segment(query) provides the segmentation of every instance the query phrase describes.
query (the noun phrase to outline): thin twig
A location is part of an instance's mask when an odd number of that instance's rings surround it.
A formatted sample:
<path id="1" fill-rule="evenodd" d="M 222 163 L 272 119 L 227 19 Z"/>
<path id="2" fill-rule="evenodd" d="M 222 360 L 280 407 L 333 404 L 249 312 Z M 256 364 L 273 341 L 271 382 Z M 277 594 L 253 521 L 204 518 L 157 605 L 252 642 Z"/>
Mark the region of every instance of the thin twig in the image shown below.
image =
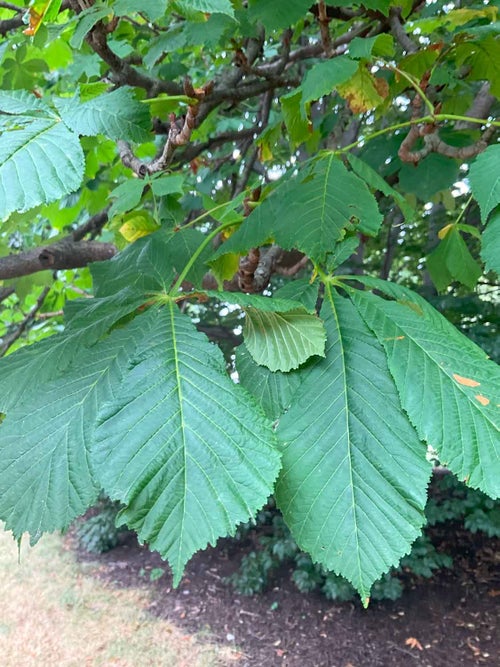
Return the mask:
<path id="1" fill-rule="evenodd" d="M 64 315 L 64 313 L 63 309 L 59 309 L 61 310 L 56 311 L 41 313 L 37 314 L 36 317 L 37 320 L 46 320 L 50 319 L 54 317 L 60 317 Z"/>
<path id="2" fill-rule="evenodd" d="M 38 311 L 42 306 L 45 299 L 51 287 L 44 287 L 34 306 L 19 325 L 16 331 L 11 335 L 6 337 L 0 347 L 0 356 L 3 356 L 22 335 L 31 322 L 33 321 Z"/>

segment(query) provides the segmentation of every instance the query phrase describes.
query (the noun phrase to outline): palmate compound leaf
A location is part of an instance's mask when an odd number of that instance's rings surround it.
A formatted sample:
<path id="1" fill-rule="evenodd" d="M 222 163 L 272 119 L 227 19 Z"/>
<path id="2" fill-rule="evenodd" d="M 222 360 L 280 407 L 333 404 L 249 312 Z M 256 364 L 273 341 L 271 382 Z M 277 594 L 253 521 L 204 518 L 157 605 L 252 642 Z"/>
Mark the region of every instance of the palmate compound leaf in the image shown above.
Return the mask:
<path id="1" fill-rule="evenodd" d="M 245 345 L 255 361 L 260 365 L 264 365 L 272 371 L 278 371 L 287 372 L 298 367 L 313 355 L 324 356 L 326 336 L 324 325 L 321 319 L 315 315 L 308 313 L 303 306 L 287 312 L 268 312 L 249 307 L 245 311 L 245 321 L 243 333 Z"/>
<path id="2" fill-rule="evenodd" d="M 295 178 L 287 178 L 248 216 L 240 227 L 218 250 L 214 257 L 219 257 L 229 252 L 242 252 L 265 243 L 272 239 L 284 249 L 297 248 L 318 262 L 324 261 L 328 253 L 333 251 L 347 231 L 358 231 L 371 235 L 376 235 L 382 221 L 376 200 L 362 180 L 352 172 L 348 171 L 341 161 L 332 153 L 318 159 L 305 166 Z"/>
<path id="3" fill-rule="evenodd" d="M 303 377 L 300 389 L 294 394 L 290 407 L 280 420 L 277 431 L 278 438 L 283 444 L 283 466 L 276 490 L 277 502 L 298 545 L 312 556 L 313 560 L 351 580 L 366 605 L 372 584 L 407 552 L 419 533 L 424 520 L 427 487 L 431 470 L 426 458 L 426 449 L 402 410 L 383 349 L 349 301 L 328 293 L 322 310 L 328 334 L 326 358 L 298 372 Z"/>
<path id="4" fill-rule="evenodd" d="M 84 351 L 58 378 L 44 384 L 43 389 L 30 395 L 30 401 L 13 407 L 0 427 L 0 440 L 2 452 L 0 459 L 0 517 L 18 539 L 25 531 L 30 533 L 32 543 L 36 542 L 43 532 L 67 528 L 70 522 L 85 511 L 96 499 L 100 488 L 94 477 L 90 460 L 90 448 L 98 409 L 105 399 L 109 399 L 120 380 L 121 374 L 137 344 L 147 333 L 147 322 L 136 320 L 126 328 L 118 329 L 102 342 Z"/>
<path id="5" fill-rule="evenodd" d="M 500 497 L 500 366 L 487 359 L 486 353 L 464 336 L 423 299 L 406 288 L 380 280 L 361 278 L 369 287 L 380 290 L 398 301 L 388 301 L 365 291 L 351 290 L 350 295 L 365 322 L 376 335 L 386 351 L 390 370 L 398 389 L 402 404 L 420 437 L 435 449 L 441 462 L 470 486 L 480 489 L 494 498 Z"/>
<path id="6" fill-rule="evenodd" d="M 188 318 L 180 313 L 174 303 L 167 303 L 163 309 L 153 309 L 136 319 L 149 319 L 150 332 L 140 345 L 116 397 L 102 408 L 92 458 L 101 485 L 110 496 L 126 504 L 120 518 L 138 532 L 139 538 L 169 561 L 173 571 L 175 585 L 179 582 L 185 565 L 192 554 L 223 535 L 232 534 L 239 522 L 248 520 L 265 503 L 280 468 L 280 459 L 271 426 L 251 397 L 228 378 L 222 353 L 196 330 Z"/>

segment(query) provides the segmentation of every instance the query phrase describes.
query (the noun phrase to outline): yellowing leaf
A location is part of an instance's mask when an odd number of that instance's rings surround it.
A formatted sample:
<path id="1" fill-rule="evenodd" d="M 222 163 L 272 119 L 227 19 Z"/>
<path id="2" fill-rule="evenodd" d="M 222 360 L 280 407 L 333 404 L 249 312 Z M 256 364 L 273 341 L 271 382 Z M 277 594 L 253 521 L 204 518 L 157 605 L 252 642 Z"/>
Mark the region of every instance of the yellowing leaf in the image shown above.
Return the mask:
<path id="1" fill-rule="evenodd" d="M 353 113 L 361 113 L 372 109 L 380 105 L 384 100 L 388 93 L 388 86 L 385 80 L 375 77 L 370 73 L 364 64 L 360 64 L 359 68 L 352 78 L 345 83 L 338 85 L 337 89 L 340 95 L 346 99 Z"/>
<path id="2" fill-rule="evenodd" d="M 135 215 L 130 218 L 121 226 L 119 230 L 122 235 L 128 242 L 132 242 L 155 231 L 159 228 L 158 224 L 152 219 L 141 215 Z"/>
<path id="3" fill-rule="evenodd" d="M 259 150 L 259 160 L 262 162 L 270 161 L 273 157 L 273 150 L 278 144 L 280 140 L 282 132 L 282 123 L 278 122 L 276 125 L 268 127 L 261 135 L 256 142 Z"/>
<path id="4" fill-rule="evenodd" d="M 482 9 L 470 9 L 464 8 L 452 10 L 444 17 L 439 17 L 442 19 L 453 28 L 463 25 L 468 22 L 480 18 L 488 18 L 491 22 L 495 21 L 499 10 L 495 7 L 487 7 Z"/>
<path id="5" fill-rule="evenodd" d="M 29 22 L 29 27 L 24 30 L 23 33 L 29 36 L 34 36 L 45 19 L 46 20 L 52 20 L 56 17 L 61 5 L 62 0 L 35 0 L 30 7 L 27 14 Z"/>
<path id="6" fill-rule="evenodd" d="M 453 374 L 453 378 L 460 384 L 470 387 L 476 387 L 480 385 L 480 382 L 478 382 L 472 379 L 463 377 L 457 374 Z"/>
<path id="7" fill-rule="evenodd" d="M 232 278 L 238 270 L 240 255 L 239 253 L 229 253 L 219 257 L 211 262 L 210 263 L 211 268 L 219 286 L 222 287 L 224 281 Z"/>
<path id="8" fill-rule="evenodd" d="M 453 226 L 453 224 L 448 224 L 438 231 L 438 236 L 441 240 L 445 238 L 448 233 Z"/>
<path id="9" fill-rule="evenodd" d="M 221 241 L 225 241 L 232 236 L 232 234 L 239 228 L 239 224 L 234 226 L 228 227 L 221 232 Z"/>

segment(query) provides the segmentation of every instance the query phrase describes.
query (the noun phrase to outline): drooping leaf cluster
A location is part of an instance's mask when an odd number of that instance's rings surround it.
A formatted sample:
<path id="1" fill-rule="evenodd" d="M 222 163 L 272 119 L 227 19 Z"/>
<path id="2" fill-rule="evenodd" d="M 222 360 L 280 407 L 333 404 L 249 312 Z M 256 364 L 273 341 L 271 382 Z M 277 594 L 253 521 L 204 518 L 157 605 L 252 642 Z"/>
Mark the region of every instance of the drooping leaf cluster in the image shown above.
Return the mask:
<path id="1" fill-rule="evenodd" d="M 448 467 L 459 479 L 497 499 L 500 495 L 500 368 L 430 304 L 442 298 L 456 299 L 475 289 L 477 310 L 460 328 L 468 332 L 486 306 L 499 304 L 493 281 L 500 270 L 500 153 L 496 139 L 500 53 L 495 6 L 412 7 L 381 0 L 352 5 L 342 2 L 213 0 L 133 3 L 127 0 L 59 3 L 36 1 L 27 11 L 28 29 L 10 31 L 12 10 L 0 9 L 0 78 L 0 247 L 0 303 L 6 306 L 2 339 L 9 354 L 0 359 L 0 517 L 17 538 L 29 531 L 33 543 L 46 531 L 64 529 L 96 501 L 101 490 L 123 506 L 118 517 L 170 563 L 177 583 L 190 556 L 253 517 L 272 493 L 298 546 L 326 569 L 348 578 L 367 604 L 373 582 L 398 563 L 421 532 L 433 459 Z M 9 280 L 8 254 L 53 242 L 78 242 L 87 235 L 118 246 L 113 259 L 30 283 Z M 44 339 L 22 347 L 22 332 Z M 96 215 L 108 222 L 97 229 L 88 222 Z M 417 293 L 426 287 L 430 301 Z"/>

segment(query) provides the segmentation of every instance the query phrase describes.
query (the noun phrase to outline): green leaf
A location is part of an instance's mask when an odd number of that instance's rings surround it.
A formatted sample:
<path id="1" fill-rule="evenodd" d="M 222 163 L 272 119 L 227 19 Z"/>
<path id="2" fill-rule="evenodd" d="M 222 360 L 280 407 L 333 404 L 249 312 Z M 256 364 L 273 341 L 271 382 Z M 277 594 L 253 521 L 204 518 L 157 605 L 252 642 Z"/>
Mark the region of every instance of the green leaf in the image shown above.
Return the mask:
<path id="1" fill-rule="evenodd" d="M 175 272 L 168 249 L 173 234 L 162 229 L 156 232 L 140 238 L 108 261 L 93 264 L 91 270 L 94 281 L 94 290 L 96 297 L 105 297 L 121 291 L 124 284 L 144 293 L 159 291 L 168 291 L 175 275 Z M 178 262 L 182 264 L 182 257 Z"/>
<path id="2" fill-rule="evenodd" d="M 200 22 L 191 21 L 186 23 L 184 31 L 186 42 L 191 48 L 196 45 L 203 45 L 203 48 L 208 50 L 213 53 L 219 51 L 221 47 L 227 43 L 221 37 L 229 39 L 237 27 L 234 17 L 219 13 L 210 15 L 206 21 Z"/>
<path id="3" fill-rule="evenodd" d="M 164 16 L 167 9 L 167 0 L 141 0 L 140 6 L 135 0 L 116 0 L 113 5 L 113 12 L 118 16 L 124 16 L 139 12 L 139 11 L 146 15 L 152 22 L 156 21 Z"/>
<path id="4" fill-rule="evenodd" d="M 137 142 L 147 141 L 150 137 L 150 117 L 147 107 L 135 99 L 132 89 L 127 87 L 121 87 L 113 91 L 94 97 L 84 102 L 80 102 L 79 92 L 70 98 L 55 98 L 55 104 L 65 124 L 78 134 L 90 136 L 103 134 L 112 139 L 117 140 L 121 139 Z"/>
<path id="5" fill-rule="evenodd" d="M 324 356 L 326 335 L 323 323 L 316 315 L 309 314 L 302 307 L 286 312 L 268 312 L 251 308 L 245 308 L 246 316 L 243 334 L 246 346 L 256 363 L 263 365 L 273 371 L 287 372 L 297 368 L 313 355 Z"/>
<path id="6" fill-rule="evenodd" d="M 170 194 L 183 193 L 184 177 L 180 175 L 166 175 L 152 180 L 151 185 L 152 190 L 155 196 L 166 196 Z"/>
<path id="7" fill-rule="evenodd" d="M 132 286 L 125 283 L 119 291 L 103 298 L 79 299 L 67 302 L 64 309 L 65 321 L 65 333 L 83 339 L 84 345 L 91 345 L 107 333 L 110 328 L 117 322 L 135 311 L 142 306 L 147 298 L 142 291 L 136 289 Z"/>
<path id="8" fill-rule="evenodd" d="M 200 290 L 196 294 L 203 294 L 227 303 L 238 305 L 243 308 L 251 307 L 266 312 L 286 312 L 302 308 L 306 311 L 314 312 L 314 304 L 309 308 L 304 308 L 299 300 L 284 298 L 267 297 L 255 294 L 250 294 L 238 292 L 207 290 Z"/>
<path id="9" fill-rule="evenodd" d="M 349 44 L 349 56 L 354 59 L 363 59 L 368 60 L 372 58 L 372 56 L 394 56 L 394 38 L 388 34 L 381 34 L 374 37 L 366 38 L 355 37 Z"/>
<path id="10" fill-rule="evenodd" d="M 332 93 L 336 86 L 349 80 L 357 70 L 358 63 L 346 56 L 339 56 L 334 59 L 323 61 L 316 64 L 306 73 L 304 80 L 301 86 L 302 92 L 302 100 L 303 104 L 319 99 L 325 95 Z"/>
<path id="11" fill-rule="evenodd" d="M 500 413 L 499 408 L 500 368 L 478 347 L 459 332 L 421 297 L 406 288 L 380 280 L 361 278 L 369 287 L 380 290 L 399 301 L 387 301 L 368 292 L 351 291 L 350 295 L 367 324 L 374 332 L 385 349 L 389 364 L 404 407 L 421 438 L 437 450 L 440 461 L 473 488 L 478 488 L 495 498 L 500 496 L 500 480 L 497 473 L 500 455 Z"/>
<path id="12" fill-rule="evenodd" d="M 128 211 L 135 208 L 140 203 L 144 189 L 146 183 L 142 180 L 137 178 L 130 178 L 113 189 L 109 194 L 110 198 L 115 198 L 115 200 L 111 206 L 108 214 L 110 219 L 117 215 Z"/>
<path id="13" fill-rule="evenodd" d="M 283 116 L 292 147 L 296 147 L 310 138 L 312 133 L 312 124 L 302 111 L 301 106 L 301 91 L 293 91 L 293 92 L 283 96 L 280 99 Z"/>
<path id="14" fill-rule="evenodd" d="M 326 265 L 328 271 L 332 272 L 334 271 L 351 257 L 357 250 L 360 243 L 360 239 L 358 235 L 351 235 L 345 237 L 343 240 L 338 242 L 330 254 L 328 255 Z"/>
<path id="15" fill-rule="evenodd" d="M 182 228 L 171 234 L 168 240 L 165 251 L 166 255 L 165 258 L 167 262 L 177 273 L 181 272 L 190 260 L 193 255 L 204 241 L 206 237 L 201 231 L 192 228 L 182 229 Z M 211 250 L 207 247 L 201 254 L 189 271 L 185 279 L 196 287 L 201 287 L 203 282 L 204 277 L 208 269 L 207 262 L 211 255 Z"/>
<path id="16" fill-rule="evenodd" d="M 0 138 L 0 221 L 14 211 L 24 212 L 41 203 L 50 203 L 75 190 L 80 186 L 84 171 L 84 156 L 78 137 L 64 126 L 57 117 L 49 118 L 28 119 L 24 116 L 14 117 L 22 123 L 21 127 L 11 127 L 4 130 Z"/>
<path id="17" fill-rule="evenodd" d="M 70 45 L 75 51 L 79 51 L 82 49 L 83 41 L 88 33 L 99 21 L 108 16 L 109 12 L 109 8 L 95 5 L 84 10 L 78 15 L 75 29 L 70 41 Z"/>
<path id="18" fill-rule="evenodd" d="M 273 299 L 285 300 L 290 300 L 293 302 L 298 302 L 304 306 L 308 312 L 315 312 L 316 305 L 318 298 L 318 282 L 311 283 L 310 278 L 302 278 L 290 281 L 274 292 Z"/>
<path id="19" fill-rule="evenodd" d="M 400 209 L 406 220 L 410 222 L 416 219 L 417 213 L 406 201 L 404 197 L 387 183 L 373 168 L 360 158 L 351 153 L 347 153 L 347 158 L 354 172 L 370 187 L 378 190 L 388 197 L 392 197 Z"/>
<path id="20" fill-rule="evenodd" d="M 177 26 L 169 30 L 150 40 L 148 52 L 144 55 L 144 65 L 148 68 L 152 68 L 164 54 L 178 50 L 186 46 L 187 41 L 185 31 L 182 26 Z M 162 98 L 166 100 L 164 104 L 168 103 L 169 96 L 164 96 L 161 94 L 156 98 L 152 98 L 158 100 L 158 104 L 162 107 Z M 150 113 L 156 115 L 154 108 L 154 102 Z M 176 103 L 176 110 L 178 107 L 178 103 Z M 145 99 L 143 103 L 148 103 Z"/>
<path id="21" fill-rule="evenodd" d="M 216 542 L 219 536 L 233 534 L 237 523 L 250 519 L 264 503 L 271 492 L 280 464 L 271 428 L 248 394 L 228 379 L 222 353 L 195 330 L 189 319 L 181 314 L 175 304 L 169 303 L 164 310 L 153 309 L 138 319 L 143 320 L 149 335 L 144 337 L 115 398 L 102 408 L 93 457 L 100 482 L 111 497 L 127 504 L 120 518 L 138 532 L 139 538 L 169 561 L 174 573 L 174 585 L 178 584 L 187 560 L 198 550 Z"/>
<path id="22" fill-rule="evenodd" d="M 457 280 L 471 289 L 473 289 L 482 273 L 481 267 L 473 258 L 458 229 L 453 225 L 447 232 L 445 237 L 427 258 L 427 266 L 432 280 L 439 291 L 445 290 L 453 280 Z"/>
<path id="23" fill-rule="evenodd" d="M 244 346 L 239 346 L 236 351 L 236 369 L 238 373 L 240 383 L 256 400 L 270 419 L 275 420 L 282 415 L 291 403 L 292 397 L 300 386 L 301 374 L 292 372 L 284 373 L 278 371 L 272 372 L 264 366 L 256 364 L 249 352 Z"/>
<path id="24" fill-rule="evenodd" d="M 276 490 L 278 504 L 299 546 L 311 554 L 313 560 L 349 579 L 366 603 L 373 583 L 409 550 L 423 523 L 427 484 L 430 476 L 430 466 L 425 457 L 426 451 L 402 410 L 383 350 L 350 303 L 336 295 L 325 299 L 327 338 L 326 358 L 300 372 L 303 380 L 287 411 L 280 420 L 276 434 L 283 444 L 283 467 Z M 393 520 L 396 507 L 399 520 Z"/>
<path id="25" fill-rule="evenodd" d="M 0 112 L 7 114 L 11 114 L 16 115 L 20 114 L 31 115 L 27 112 L 33 112 L 32 116 L 53 116 L 53 112 L 41 99 L 37 98 L 34 94 L 24 90 L 0 90 Z"/>
<path id="26" fill-rule="evenodd" d="M 393 3 L 389 0 L 364 0 L 362 4 L 366 9 L 370 9 L 375 11 L 379 11 L 388 17 L 389 12 L 389 8 Z M 326 3 L 327 5 L 347 7 L 352 7 L 352 2 L 349 0 L 327 0 Z M 404 3 L 400 0 L 400 6 Z"/>
<path id="27" fill-rule="evenodd" d="M 417 166 L 414 165 L 404 164 L 399 173 L 399 184 L 402 190 L 409 193 L 414 193 L 421 201 L 426 202 L 430 200 L 435 193 L 449 188 L 458 179 L 459 173 L 459 165 L 457 161 L 435 153 L 432 153 L 419 162 Z"/>
<path id="28" fill-rule="evenodd" d="M 144 327 L 135 325 L 116 331 L 104 342 L 85 352 L 74 366 L 69 367 L 59 378 L 43 385 L 43 391 L 31 392 L 30 401 L 14 406 L 0 427 L 3 454 L 0 458 L 0 516 L 6 523 L 6 528 L 12 530 L 15 538 L 20 538 L 24 532 L 30 532 L 32 545 L 36 542 L 43 532 L 67 528 L 72 520 L 84 512 L 96 499 L 100 488 L 95 481 L 89 459 L 92 434 L 99 406 L 110 397 L 121 376 L 121 369 L 126 367 L 131 352 L 145 334 Z"/>
<path id="29" fill-rule="evenodd" d="M 20 402 L 28 397 L 33 388 L 34 378 L 36 378 L 36 385 L 46 382 L 56 376 L 69 365 L 73 358 L 74 342 L 71 337 L 63 334 L 57 334 L 29 346 L 22 347 L 14 353 L 0 359 L 0 411 L 6 413 Z"/>
<path id="30" fill-rule="evenodd" d="M 135 311 L 145 300 L 144 295 L 136 291 L 131 287 L 125 286 L 117 293 L 105 298 L 84 299 L 69 301 L 64 308 L 66 323 L 65 331 L 40 341 L 32 345 L 23 347 L 7 357 L 0 359 L 0 411 L 7 413 L 18 406 L 28 406 L 34 395 L 43 394 L 47 383 L 57 377 L 81 356 L 86 354 L 87 348 L 100 339 L 117 321 Z"/>
<path id="31" fill-rule="evenodd" d="M 496 212 L 493 216 L 482 235 L 482 245 L 481 256 L 485 264 L 486 270 L 493 270 L 500 275 L 500 212 Z"/>
<path id="32" fill-rule="evenodd" d="M 484 224 L 490 213 L 500 202 L 500 145 L 496 144 L 490 146 L 475 159 L 470 168 L 469 177 L 472 194 L 478 202 L 481 212 L 481 218 Z"/>
<path id="33" fill-rule="evenodd" d="M 480 41 L 467 41 L 461 44 L 456 47 L 456 60 L 458 65 L 466 65 L 469 72 L 467 78 L 473 80 L 489 80 L 491 93 L 497 97 L 500 97 L 500 43 L 497 35 L 491 35 Z"/>
<path id="34" fill-rule="evenodd" d="M 230 0 L 189 0 L 189 2 L 182 1 L 180 4 L 184 4 L 188 5 L 190 10 L 200 11 L 204 13 L 221 13 L 229 16 L 234 17 L 234 10 L 231 4 Z"/>
<path id="35" fill-rule="evenodd" d="M 250 0 L 248 10 L 248 20 L 252 23 L 261 22 L 265 27 L 267 31 L 288 27 L 306 15 L 311 5 L 307 0 L 273 0 L 273 3 L 268 0 Z"/>
<path id="36" fill-rule="evenodd" d="M 218 250 L 215 257 L 231 252 L 241 252 L 272 240 L 285 249 L 297 248 L 317 261 L 323 261 L 328 253 L 333 251 L 337 242 L 342 239 L 347 231 L 358 230 L 367 234 L 376 234 L 382 221 L 375 198 L 369 191 L 364 182 L 346 168 L 332 153 L 315 161 L 302 170 L 296 178 L 288 179 L 278 186 L 274 192 L 248 216 L 240 227 Z"/>

